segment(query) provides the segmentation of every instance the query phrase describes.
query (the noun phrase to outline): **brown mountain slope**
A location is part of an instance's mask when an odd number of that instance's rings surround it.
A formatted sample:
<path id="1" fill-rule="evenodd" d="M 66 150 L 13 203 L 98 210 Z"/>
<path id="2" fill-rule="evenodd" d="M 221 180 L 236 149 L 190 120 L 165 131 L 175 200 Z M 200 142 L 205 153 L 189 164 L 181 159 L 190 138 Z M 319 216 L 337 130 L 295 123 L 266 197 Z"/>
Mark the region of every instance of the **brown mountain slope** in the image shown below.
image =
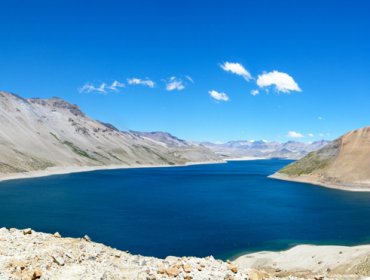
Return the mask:
<path id="1" fill-rule="evenodd" d="M 273 178 L 312 183 L 328 187 L 339 188 L 348 190 L 365 191 L 370 191 L 370 127 L 365 127 L 348 133 L 337 139 L 323 148 L 315 152 L 309 154 L 300 160 L 287 166 L 271 176 Z"/>

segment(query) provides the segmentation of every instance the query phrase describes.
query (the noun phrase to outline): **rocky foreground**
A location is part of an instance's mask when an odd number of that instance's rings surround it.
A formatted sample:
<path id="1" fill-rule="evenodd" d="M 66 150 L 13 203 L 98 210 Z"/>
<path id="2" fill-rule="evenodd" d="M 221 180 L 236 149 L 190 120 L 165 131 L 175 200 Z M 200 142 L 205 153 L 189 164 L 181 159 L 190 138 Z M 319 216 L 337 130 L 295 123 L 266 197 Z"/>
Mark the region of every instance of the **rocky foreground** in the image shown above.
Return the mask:
<path id="1" fill-rule="evenodd" d="M 285 270 L 283 275 L 281 269 L 275 267 L 267 272 L 261 269 L 255 269 L 242 264 L 248 263 L 248 254 L 236 263 L 217 260 L 210 256 L 205 258 L 185 257 L 168 257 L 164 259 L 135 255 L 114 249 L 99 243 L 92 242 L 88 236 L 81 238 L 62 238 L 59 233 L 51 234 L 36 232 L 30 229 L 21 230 L 0 228 L 0 279 L 84 279 L 143 279 L 147 280 L 162 279 L 248 279 L 253 280 L 272 279 L 364 279 L 369 273 L 370 256 L 361 263 L 362 267 L 353 274 L 354 270 L 349 270 L 350 274 L 336 276 L 327 274 L 328 278 L 323 274 L 312 275 L 308 274 L 296 277 Z"/>

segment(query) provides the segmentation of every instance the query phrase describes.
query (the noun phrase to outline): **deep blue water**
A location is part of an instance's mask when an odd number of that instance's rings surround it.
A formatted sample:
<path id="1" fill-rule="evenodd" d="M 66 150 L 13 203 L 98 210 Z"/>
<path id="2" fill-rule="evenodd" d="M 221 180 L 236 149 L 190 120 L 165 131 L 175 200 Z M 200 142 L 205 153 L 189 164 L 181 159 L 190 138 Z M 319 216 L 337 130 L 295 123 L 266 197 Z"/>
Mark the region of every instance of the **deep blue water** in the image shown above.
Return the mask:
<path id="1" fill-rule="evenodd" d="M 288 182 L 270 179 L 266 177 L 290 162 L 285 160 L 259 160 L 220 164 L 189 166 L 185 167 L 128 169 L 100 171 L 0 182 L 0 226 L 23 228 L 30 227 L 38 231 L 53 232 L 58 231 L 64 236 L 80 237 L 87 234 L 95 241 L 135 253 L 160 257 L 171 255 L 213 256 L 227 258 L 242 252 L 266 249 L 275 250 L 287 248 L 300 243 L 327 244 L 358 244 L 370 241 L 370 193 L 349 192 L 327 189 L 307 184 Z"/>

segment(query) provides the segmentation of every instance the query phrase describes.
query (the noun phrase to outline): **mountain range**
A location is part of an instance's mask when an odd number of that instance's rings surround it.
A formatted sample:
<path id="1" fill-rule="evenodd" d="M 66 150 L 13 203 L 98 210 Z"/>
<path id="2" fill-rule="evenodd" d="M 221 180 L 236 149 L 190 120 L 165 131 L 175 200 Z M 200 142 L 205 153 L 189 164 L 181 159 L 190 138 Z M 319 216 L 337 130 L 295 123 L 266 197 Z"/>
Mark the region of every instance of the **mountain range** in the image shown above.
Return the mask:
<path id="1" fill-rule="evenodd" d="M 78 106 L 58 98 L 43 99 L 35 98 L 26 99 L 11 93 L 0 92 L 0 174 L 6 174 L 40 170 L 55 167 L 84 166 L 105 166 L 109 165 L 130 166 L 155 165 L 177 165 L 191 162 L 220 161 L 219 157 L 206 147 L 180 140 L 173 141 L 170 146 L 158 139 L 150 138 L 141 133 L 120 131 L 112 125 L 94 120 L 81 111 Z"/>
<path id="2" fill-rule="evenodd" d="M 201 142 L 202 145 L 212 150 L 222 158 L 226 159 L 231 158 L 256 157 L 259 158 L 274 158 L 297 159 L 301 158 L 311 152 L 320 149 L 329 143 L 329 141 L 323 140 L 309 143 L 294 141 L 290 141 L 282 143 L 274 141 L 258 140 L 260 141 L 242 140 L 240 141 L 231 141 L 220 144 L 208 142 Z"/>
<path id="3" fill-rule="evenodd" d="M 0 91 L 0 177 L 10 177 L 7 175 L 60 168 L 81 167 L 109 167 L 175 165 L 204 162 L 220 162 L 232 158 L 255 157 L 271 158 L 273 157 L 297 159 L 328 144 L 326 140 L 310 143 L 305 143 L 292 141 L 284 143 L 261 141 L 231 141 L 224 144 L 216 144 L 208 142 L 197 143 L 180 139 L 166 132 L 157 131 L 155 132 L 121 131 L 113 125 L 102 121 L 94 120 L 81 111 L 78 106 L 56 97 L 43 99 L 39 98 L 30 98 L 26 99 L 12 93 Z"/>

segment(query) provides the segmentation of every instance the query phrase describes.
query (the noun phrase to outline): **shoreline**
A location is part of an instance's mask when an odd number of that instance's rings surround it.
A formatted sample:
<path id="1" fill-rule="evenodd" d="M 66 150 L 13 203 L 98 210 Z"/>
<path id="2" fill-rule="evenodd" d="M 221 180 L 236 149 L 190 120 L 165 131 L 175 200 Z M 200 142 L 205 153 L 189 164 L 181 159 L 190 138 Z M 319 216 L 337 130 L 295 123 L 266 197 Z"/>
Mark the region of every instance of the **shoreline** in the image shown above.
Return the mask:
<path id="1" fill-rule="evenodd" d="M 224 158 L 224 159 L 226 162 L 231 161 L 245 161 L 262 160 L 267 160 L 272 158 L 260 157 L 241 157 L 239 158 Z"/>
<path id="2" fill-rule="evenodd" d="M 308 184 L 320 187 L 345 191 L 360 192 L 370 192 L 370 185 L 361 184 L 355 185 L 357 184 L 350 184 L 346 185 L 342 184 L 329 183 L 317 181 L 315 181 L 309 176 L 298 176 L 294 177 L 277 172 L 273 174 L 268 176 L 268 178 L 285 181 L 295 182 Z"/>
<path id="3" fill-rule="evenodd" d="M 182 167 L 195 165 L 214 164 L 223 164 L 228 162 L 226 161 L 207 161 L 203 162 L 189 162 L 184 164 L 168 165 L 117 165 L 95 166 L 58 166 L 52 167 L 42 170 L 33 171 L 16 173 L 6 174 L 0 174 L 0 183 L 6 181 L 22 179 L 30 179 L 50 176 L 57 175 L 61 175 L 77 173 L 97 171 L 104 170 L 132 169 L 147 168 L 159 168 Z"/>
<path id="4" fill-rule="evenodd" d="M 240 267 L 246 267 L 266 271 L 271 275 L 277 277 L 285 277 L 288 275 L 292 275 L 300 277 L 312 277 L 315 275 L 324 275 L 327 277 L 340 275 L 344 279 L 364 279 L 363 276 L 370 276 L 370 271 L 365 271 L 364 275 L 358 275 L 362 268 L 366 268 L 370 263 L 370 244 L 352 246 L 330 245 L 321 245 L 301 244 L 286 250 L 276 251 L 261 251 L 254 253 L 250 253 L 238 256 L 234 261 Z M 351 275 L 351 278 L 346 278 L 346 275 Z"/>
<path id="5" fill-rule="evenodd" d="M 268 279 L 274 280 L 278 279 L 285 280 L 297 279 L 358 280 L 368 279 L 370 275 L 370 244 L 357 246 L 298 245 L 288 250 L 274 252 L 270 251 L 262 251 L 243 255 L 232 261 L 223 261 L 214 257 L 168 256 L 164 258 L 159 258 L 132 254 L 128 252 L 113 248 L 102 243 L 96 243 L 86 235 L 81 238 L 62 237 L 58 232 L 53 234 L 34 231 L 30 229 L 0 228 L 0 244 L 2 251 L 0 258 L 0 279 L 126 279 L 130 280 L 179 279 L 199 279 L 232 280 L 251 279 L 255 280 Z"/>

